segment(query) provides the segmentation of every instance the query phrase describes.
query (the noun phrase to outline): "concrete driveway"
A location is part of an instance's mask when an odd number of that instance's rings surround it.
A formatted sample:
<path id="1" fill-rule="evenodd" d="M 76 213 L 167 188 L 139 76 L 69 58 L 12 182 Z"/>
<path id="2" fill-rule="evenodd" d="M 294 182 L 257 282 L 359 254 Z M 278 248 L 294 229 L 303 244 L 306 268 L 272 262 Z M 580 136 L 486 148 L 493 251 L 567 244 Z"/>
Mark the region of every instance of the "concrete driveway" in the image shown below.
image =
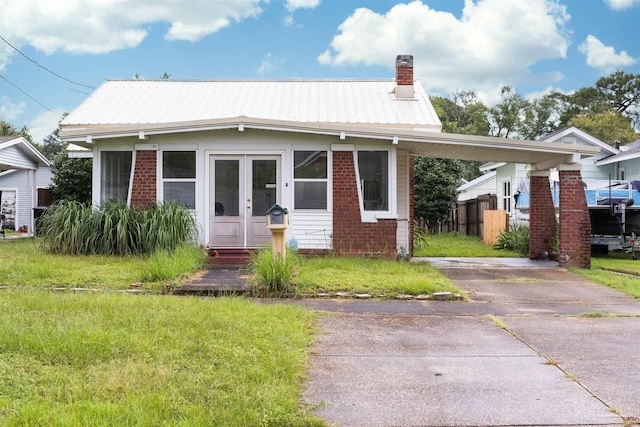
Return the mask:
<path id="1" fill-rule="evenodd" d="M 483 260 L 476 263 L 435 263 L 456 285 L 470 294 L 473 302 L 308 302 L 319 309 L 328 308 L 338 312 L 321 317 L 322 331 L 312 349 L 311 367 L 305 399 L 310 405 L 319 405 L 316 413 L 333 426 L 532 426 L 623 425 L 637 422 L 640 415 L 640 316 L 640 305 L 636 300 L 609 289 L 588 282 L 554 265 L 489 265 Z"/>

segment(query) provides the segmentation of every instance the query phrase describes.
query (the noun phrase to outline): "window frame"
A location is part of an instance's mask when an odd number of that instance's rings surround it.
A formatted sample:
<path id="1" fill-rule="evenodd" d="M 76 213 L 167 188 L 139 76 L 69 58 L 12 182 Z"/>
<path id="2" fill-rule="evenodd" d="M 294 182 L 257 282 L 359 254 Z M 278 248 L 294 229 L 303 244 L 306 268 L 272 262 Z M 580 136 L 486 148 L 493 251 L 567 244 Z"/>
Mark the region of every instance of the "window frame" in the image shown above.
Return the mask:
<path id="1" fill-rule="evenodd" d="M 300 149 L 292 150 L 292 173 L 293 189 L 292 193 L 293 205 L 293 211 L 304 212 L 329 212 L 330 202 L 329 198 L 330 194 L 331 155 L 330 157 L 331 150 L 325 148 L 320 148 L 316 149 L 312 148 L 306 148 L 304 149 Z M 296 178 L 295 174 L 296 170 L 295 169 L 296 165 L 295 154 L 298 152 L 324 152 L 326 155 L 326 178 Z M 298 183 L 326 183 L 325 192 L 325 208 L 306 208 L 296 207 L 296 187 Z"/>
<path id="2" fill-rule="evenodd" d="M 513 194 L 512 183 L 511 179 L 505 179 L 500 181 L 501 187 L 501 198 L 502 202 L 500 208 L 508 213 L 512 213 L 512 202 L 511 204 Z M 507 193 L 507 185 L 509 190 Z M 504 208 L 506 204 L 506 209 Z"/>
<path id="3" fill-rule="evenodd" d="M 160 167 L 159 168 L 159 181 L 161 184 L 160 193 L 162 196 L 162 201 L 177 200 L 185 206 L 191 211 L 196 211 L 198 204 L 197 178 L 198 176 L 198 150 L 194 148 L 178 147 L 173 147 L 161 150 L 159 158 Z M 164 157 L 166 153 L 177 153 L 175 152 L 184 153 L 194 153 L 194 178 L 165 178 Z M 165 183 L 193 183 L 193 207 L 190 207 L 180 199 L 165 199 Z"/>
<path id="4" fill-rule="evenodd" d="M 362 222 L 376 222 L 380 219 L 397 219 L 397 195 L 394 197 L 397 186 L 397 171 L 395 166 L 397 163 L 397 153 L 394 147 L 379 145 L 364 145 L 355 148 L 353 152 L 355 170 L 356 174 L 358 195 L 359 199 L 361 218 Z M 358 152 L 371 152 L 374 151 L 387 152 L 387 210 L 365 210 L 364 203 L 364 195 L 362 190 Z"/>

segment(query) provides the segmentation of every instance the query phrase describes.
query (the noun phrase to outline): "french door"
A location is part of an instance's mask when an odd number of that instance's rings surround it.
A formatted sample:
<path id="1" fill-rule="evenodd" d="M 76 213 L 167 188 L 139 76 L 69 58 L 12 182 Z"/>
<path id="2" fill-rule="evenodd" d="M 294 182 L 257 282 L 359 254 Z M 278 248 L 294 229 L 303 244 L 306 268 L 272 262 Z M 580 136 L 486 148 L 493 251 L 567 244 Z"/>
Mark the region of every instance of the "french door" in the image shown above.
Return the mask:
<path id="1" fill-rule="evenodd" d="M 216 247 L 255 247 L 267 245 L 271 238 L 271 233 L 266 227 L 266 211 L 280 200 L 280 156 L 246 155 L 211 155 L 210 160 L 210 204 L 209 208 L 210 228 L 210 243 Z"/>

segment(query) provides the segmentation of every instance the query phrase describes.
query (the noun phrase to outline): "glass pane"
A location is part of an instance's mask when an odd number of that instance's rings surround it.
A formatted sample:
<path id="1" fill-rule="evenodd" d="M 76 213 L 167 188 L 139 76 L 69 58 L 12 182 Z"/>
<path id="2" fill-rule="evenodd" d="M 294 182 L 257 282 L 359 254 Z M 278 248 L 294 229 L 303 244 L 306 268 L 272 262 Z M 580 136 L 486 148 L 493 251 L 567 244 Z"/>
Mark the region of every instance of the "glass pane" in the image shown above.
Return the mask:
<path id="1" fill-rule="evenodd" d="M 132 152 L 128 151 L 102 151 L 101 156 L 101 201 L 114 199 L 126 202 L 128 197 L 132 160 Z"/>
<path id="2" fill-rule="evenodd" d="M 191 178 L 196 179 L 196 152 L 164 151 L 163 154 L 163 178 Z"/>
<path id="3" fill-rule="evenodd" d="M 266 211 L 276 203 L 277 185 L 276 160 L 252 160 L 252 216 L 262 216 L 266 215 Z"/>
<path id="4" fill-rule="evenodd" d="M 320 209 L 327 210 L 327 182 L 295 182 L 295 209 Z"/>
<path id="5" fill-rule="evenodd" d="M 364 202 L 364 209 L 368 211 L 388 211 L 388 151 L 358 151 L 358 165 Z"/>
<path id="6" fill-rule="evenodd" d="M 165 182 L 163 186 L 163 200 L 167 201 L 170 200 L 177 200 L 189 209 L 195 209 L 195 182 Z"/>
<path id="7" fill-rule="evenodd" d="M 316 178 L 318 179 L 327 178 L 327 151 L 296 151 L 294 154 L 294 178 Z"/>
<path id="8" fill-rule="evenodd" d="M 239 216 L 239 160 L 215 160 L 215 206 L 214 208 L 216 216 Z"/>

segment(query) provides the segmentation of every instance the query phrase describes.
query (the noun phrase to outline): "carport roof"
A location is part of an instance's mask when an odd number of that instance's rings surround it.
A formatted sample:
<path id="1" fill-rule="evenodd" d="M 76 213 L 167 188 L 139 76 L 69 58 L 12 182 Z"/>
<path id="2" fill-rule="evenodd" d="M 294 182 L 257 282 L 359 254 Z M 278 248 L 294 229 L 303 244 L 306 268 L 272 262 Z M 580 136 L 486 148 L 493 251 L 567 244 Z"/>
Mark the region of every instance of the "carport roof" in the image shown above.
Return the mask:
<path id="1" fill-rule="evenodd" d="M 61 125 L 60 137 L 67 142 L 71 142 L 89 148 L 94 140 L 127 137 L 134 137 L 145 139 L 152 135 L 230 129 L 244 130 L 251 129 L 328 135 L 337 137 L 336 143 L 357 144 L 357 139 L 370 139 L 385 140 L 414 155 L 486 162 L 492 161 L 526 163 L 534 165 L 533 169 L 545 169 L 564 163 L 575 163 L 582 157 L 592 156 L 600 152 L 600 147 L 561 143 L 442 133 L 415 129 L 405 125 L 401 126 L 373 124 L 316 123 L 254 118 L 241 116 L 232 118 L 188 121 L 165 123 L 143 123 L 121 124 Z"/>

